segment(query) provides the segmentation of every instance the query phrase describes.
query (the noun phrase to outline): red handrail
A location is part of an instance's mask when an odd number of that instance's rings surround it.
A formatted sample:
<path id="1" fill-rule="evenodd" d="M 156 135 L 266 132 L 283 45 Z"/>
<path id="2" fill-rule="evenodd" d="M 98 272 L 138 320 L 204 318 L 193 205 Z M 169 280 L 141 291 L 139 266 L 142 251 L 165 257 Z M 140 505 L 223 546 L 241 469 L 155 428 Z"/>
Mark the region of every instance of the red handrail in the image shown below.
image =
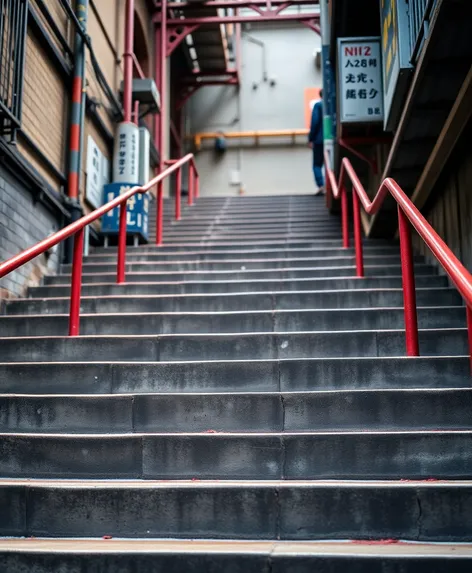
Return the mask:
<path id="1" fill-rule="evenodd" d="M 187 201 L 189 206 L 193 205 L 194 199 L 198 198 L 199 192 L 199 177 L 194 157 L 188 163 L 188 197 Z M 175 220 L 178 221 L 181 219 L 181 201 L 182 179 L 182 169 L 179 168 L 176 175 L 175 206 Z M 173 165 L 179 160 L 173 159 L 163 161 L 166 166 Z M 162 244 L 158 242 L 157 244 Z M 156 238 L 157 240 L 157 233 Z"/>
<path id="2" fill-rule="evenodd" d="M 469 342 L 469 353 L 472 360 L 472 276 L 432 227 L 397 183 L 389 177 L 383 181 L 372 202 L 368 196 L 348 158 L 342 160 L 341 170 L 338 183 L 330 166 L 330 157 L 325 150 L 325 167 L 327 175 L 327 193 L 337 199 L 341 198 L 343 229 L 343 247 L 349 247 L 349 226 L 345 180 L 347 175 L 352 183 L 353 195 L 353 215 L 356 258 L 356 273 L 359 278 L 364 276 L 362 234 L 359 201 L 367 214 L 371 215 L 378 212 L 388 194 L 394 198 L 398 207 L 400 246 L 404 300 L 406 346 L 408 356 L 419 356 L 417 313 L 413 257 L 412 251 L 410 222 L 444 269 L 465 301 L 466 308 Z"/>
<path id="3" fill-rule="evenodd" d="M 143 186 L 135 186 L 114 199 L 31 247 L 0 264 L 0 278 L 1 278 L 68 238 L 75 235 L 73 256 L 69 322 L 69 336 L 79 336 L 80 308 L 80 303 L 82 279 L 82 269 L 84 228 L 116 207 L 120 207 L 117 264 L 117 284 L 124 283 L 125 279 L 126 237 L 126 202 L 137 193 L 144 193 L 156 185 L 160 185 L 164 179 L 187 163 L 194 165 L 194 154 L 188 154 L 175 162 Z M 162 220 L 162 206 L 157 216 Z M 193 167 L 192 172 L 197 170 Z"/>

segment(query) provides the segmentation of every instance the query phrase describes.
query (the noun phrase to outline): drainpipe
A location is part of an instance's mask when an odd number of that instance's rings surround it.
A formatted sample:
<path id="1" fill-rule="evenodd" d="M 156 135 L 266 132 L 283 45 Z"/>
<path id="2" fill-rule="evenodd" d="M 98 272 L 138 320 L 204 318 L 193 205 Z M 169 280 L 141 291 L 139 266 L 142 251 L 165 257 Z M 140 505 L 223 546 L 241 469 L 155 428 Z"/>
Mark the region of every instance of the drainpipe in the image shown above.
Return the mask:
<path id="1" fill-rule="evenodd" d="M 133 70 L 133 55 L 134 33 L 134 0 L 126 0 L 125 19 L 125 51 L 123 55 L 124 73 L 124 89 L 123 96 L 124 118 L 124 122 L 131 122 L 132 118 L 132 92 Z"/>
<path id="2" fill-rule="evenodd" d="M 74 75 L 72 87 L 70 133 L 68 187 L 69 208 L 71 215 L 71 222 L 78 220 L 82 214 L 82 210 L 79 198 L 79 191 L 81 164 L 83 152 L 85 103 L 85 44 L 81 35 L 77 32 L 75 36 L 74 57 Z M 76 9 L 76 14 L 83 31 L 86 32 L 87 24 L 88 0 L 77 0 Z M 66 252 L 66 259 L 71 259 L 73 243 L 71 239 Z"/>
<path id="3" fill-rule="evenodd" d="M 165 168 L 165 158 L 164 154 L 167 124 L 167 113 L 168 109 L 167 104 L 167 0 L 161 0 L 161 10 L 160 27 L 156 27 L 155 42 L 155 53 L 156 81 L 158 90 L 160 94 L 161 107 L 160 112 L 155 118 L 155 143 L 159 153 L 159 173 Z M 157 185 L 156 204 L 156 244 L 160 247 L 163 243 L 163 181 Z"/>

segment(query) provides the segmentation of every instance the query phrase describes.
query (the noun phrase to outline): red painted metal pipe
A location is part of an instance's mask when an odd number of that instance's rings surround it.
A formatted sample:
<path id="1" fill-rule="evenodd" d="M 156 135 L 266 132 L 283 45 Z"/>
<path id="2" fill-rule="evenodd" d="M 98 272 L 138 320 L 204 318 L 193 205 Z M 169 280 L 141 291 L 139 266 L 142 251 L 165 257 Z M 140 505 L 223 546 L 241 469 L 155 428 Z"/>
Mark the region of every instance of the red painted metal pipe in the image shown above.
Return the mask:
<path id="1" fill-rule="evenodd" d="M 176 174 L 176 180 L 175 203 L 175 218 L 177 221 L 181 220 L 181 191 L 182 175 L 182 171 L 183 170 L 179 169 Z"/>
<path id="2" fill-rule="evenodd" d="M 344 185 L 341 191 L 341 204 L 342 226 L 343 248 L 349 248 L 349 213 L 348 198 L 347 191 Z"/>
<path id="3" fill-rule="evenodd" d="M 132 112 L 132 91 L 133 69 L 133 56 L 134 30 L 134 0 L 126 0 L 125 15 L 125 50 L 123 56 L 124 80 L 123 98 L 124 120 L 126 122 L 131 122 Z"/>
<path id="4" fill-rule="evenodd" d="M 200 178 L 198 174 L 199 173 L 196 173 L 195 180 L 195 199 L 198 199 L 200 192 Z"/>
<path id="5" fill-rule="evenodd" d="M 84 228 L 80 228 L 75 235 L 74 242 L 73 255 L 70 302 L 69 321 L 69 336 L 78 336 L 80 333 L 80 307 L 81 297 L 82 275 L 83 258 L 84 236 Z"/>
<path id="6" fill-rule="evenodd" d="M 206 25 L 210 25 L 246 23 L 277 22 L 294 22 L 319 21 L 319 14 L 315 13 L 283 14 L 276 14 L 271 11 L 266 14 L 257 14 L 245 16 L 238 15 L 230 16 L 220 16 L 194 17 L 182 19 L 168 19 L 168 25 L 172 27 L 180 27 L 183 25 L 193 26 Z"/>
<path id="7" fill-rule="evenodd" d="M 164 206 L 163 195 L 163 184 L 164 183 L 160 182 L 157 187 L 156 215 L 156 246 L 162 246 L 163 242 L 163 210 Z"/>
<path id="8" fill-rule="evenodd" d="M 356 275 L 359 279 L 364 277 L 363 247 L 362 240 L 362 229 L 360 211 L 359 199 L 357 193 L 353 191 L 352 195 L 353 203 L 353 215 L 354 237 L 355 250 L 356 266 Z"/>
<path id="9" fill-rule="evenodd" d="M 267 7 L 267 0 L 210 0 L 206 2 L 199 2 L 197 7 L 202 8 L 208 7 L 213 9 L 246 8 L 250 8 L 254 6 L 259 7 Z M 319 0 L 291 0 L 288 2 L 285 0 L 271 0 L 270 4 L 273 8 L 288 4 L 295 6 L 300 5 L 315 5 L 319 3 Z M 195 2 L 168 2 L 168 9 L 186 10 L 188 9 L 195 10 Z M 159 4 L 157 6 L 159 9 Z"/>
<path id="10" fill-rule="evenodd" d="M 118 250 L 117 259 L 117 284 L 121 284 L 125 282 L 125 271 L 126 249 L 126 244 L 127 236 L 126 238 L 127 226 L 127 202 L 125 202 L 120 205 L 119 218 Z"/>
<path id="11" fill-rule="evenodd" d="M 191 162 L 189 163 L 188 172 L 188 195 L 187 202 L 190 207 L 193 203 L 194 183 L 194 170 L 193 163 Z"/>
<path id="12" fill-rule="evenodd" d="M 410 224 L 401 207 L 398 205 L 398 216 L 400 245 L 404 307 L 406 350 L 408 356 L 419 356 L 419 347 L 418 328 L 416 298 L 414 268 L 414 264 L 412 248 Z"/>
<path id="13" fill-rule="evenodd" d="M 416 306 L 416 299 L 414 289 L 414 271 L 409 224 L 411 224 L 436 258 L 458 290 L 467 305 L 467 318 L 468 322 L 470 355 L 472 360 L 472 313 L 470 309 L 472 305 L 472 276 L 432 227 L 397 183 L 392 178 L 386 178 L 381 184 L 373 200 L 370 199 L 360 181 L 349 159 L 345 158 L 342 161 L 339 181 L 337 181 L 331 168 L 329 155 L 325 151 L 325 167 L 327 171 L 327 176 L 334 198 L 339 199 L 347 176 L 352 184 L 353 192 L 358 198 L 367 214 L 373 215 L 379 211 L 388 193 L 396 200 L 399 210 L 399 227 L 400 235 L 403 239 L 402 258 L 402 269 L 404 282 L 406 327 L 410 333 L 407 335 L 408 355 L 418 355 L 419 350 L 415 342 Z"/>

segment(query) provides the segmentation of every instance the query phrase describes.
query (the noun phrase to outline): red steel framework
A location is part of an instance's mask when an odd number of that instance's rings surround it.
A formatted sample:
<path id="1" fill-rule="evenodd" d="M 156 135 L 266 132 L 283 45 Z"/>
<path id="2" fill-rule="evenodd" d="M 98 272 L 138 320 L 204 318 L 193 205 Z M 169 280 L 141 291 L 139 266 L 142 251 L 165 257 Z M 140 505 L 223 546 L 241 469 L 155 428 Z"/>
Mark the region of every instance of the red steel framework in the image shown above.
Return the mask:
<path id="1" fill-rule="evenodd" d="M 84 232 L 85 227 L 115 208 L 120 207 L 117 264 L 117 284 L 123 284 L 125 280 L 126 240 L 126 205 L 128 200 L 138 193 L 144 193 L 160 183 L 173 172 L 180 172 L 183 165 L 188 164 L 193 177 L 198 177 L 194 163 L 194 154 L 189 154 L 175 162 L 143 186 L 135 186 L 104 205 L 33 246 L 6 261 L 0 265 L 0 279 L 73 235 L 74 241 L 69 318 L 69 336 L 78 336 L 80 332 L 80 302 L 81 298 Z"/>
<path id="2" fill-rule="evenodd" d="M 405 324 L 406 352 L 409 357 L 420 356 L 413 254 L 411 236 L 411 224 L 441 265 L 463 298 L 466 306 L 469 347 L 469 354 L 472 368 L 472 276 L 432 227 L 397 183 L 389 177 L 383 181 L 375 197 L 370 200 L 349 159 L 343 158 L 338 183 L 330 166 L 330 155 L 325 151 L 325 163 L 327 174 L 327 202 L 331 196 L 341 199 L 343 243 L 344 248 L 349 247 L 349 230 L 346 180 L 349 179 L 352 185 L 354 236 L 356 259 L 356 275 L 360 278 L 364 278 L 364 270 L 361 213 L 360 212 L 360 203 L 367 214 L 372 215 L 379 211 L 386 197 L 390 194 L 396 201 L 398 212 Z"/>
<path id="3" fill-rule="evenodd" d="M 166 163 L 165 150 L 168 126 L 177 144 L 183 138 L 171 121 L 169 126 L 165 125 L 168 114 L 167 89 L 167 60 L 188 35 L 205 25 L 224 24 L 236 24 L 236 69 L 227 69 L 217 74 L 194 73 L 180 82 L 180 93 L 175 104 L 178 115 L 187 101 L 200 87 L 218 85 L 239 85 L 241 65 L 241 36 L 240 25 L 244 23 L 257 22 L 292 21 L 304 24 L 319 34 L 319 13 L 307 13 L 287 14 L 283 12 L 289 8 L 298 5 L 317 5 L 319 0 L 251 0 L 228 0 L 230 1 L 213 0 L 196 4 L 188 2 L 179 3 L 162 0 L 156 4 L 156 12 L 153 18 L 155 26 L 155 77 L 157 88 L 161 97 L 161 106 L 160 115 L 156 115 L 154 127 L 154 143 L 159 152 L 159 163 L 158 172 L 162 172 Z M 127 57 L 125 61 L 125 91 L 131 89 L 133 56 L 132 52 L 133 40 L 133 28 L 127 23 L 125 31 L 125 47 Z M 162 180 L 157 187 L 157 222 L 156 245 L 163 245 L 163 185 Z M 227 16 L 185 17 L 186 10 L 206 7 L 216 9 L 235 9 L 235 14 Z M 188 200 L 191 205 L 194 197 L 198 197 L 199 189 L 199 181 L 193 164 L 189 167 Z M 126 13 L 129 17 L 130 12 L 134 10 L 134 0 L 127 0 Z M 247 15 L 240 15 L 239 8 L 246 8 L 254 13 Z M 181 175 L 177 175 L 177 188 L 181 187 Z M 130 101 L 129 95 L 124 102 Z"/>

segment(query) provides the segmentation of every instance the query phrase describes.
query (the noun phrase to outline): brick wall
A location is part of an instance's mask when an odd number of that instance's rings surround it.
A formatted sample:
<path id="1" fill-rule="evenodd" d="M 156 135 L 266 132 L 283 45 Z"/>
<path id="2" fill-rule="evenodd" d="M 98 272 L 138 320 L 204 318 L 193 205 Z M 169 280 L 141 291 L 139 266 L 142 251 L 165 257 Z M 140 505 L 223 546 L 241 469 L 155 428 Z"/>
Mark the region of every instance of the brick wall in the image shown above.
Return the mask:
<path id="1" fill-rule="evenodd" d="M 66 88 L 67 82 L 49 61 L 46 53 L 39 42 L 30 31 L 27 38 L 24 83 L 22 128 L 44 154 L 59 171 L 65 171 L 65 159 L 69 97 Z M 53 188 L 58 190 L 58 183 L 53 176 L 38 158 L 30 155 L 28 159 L 42 174 Z M 28 153 L 21 144 L 20 151 Z"/>
<path id="2" fill-rule="evenodd" d="M 33 195 L 0 166 L 0 260 L 5 260 L 39 241 L 59 229 L 59 220 L 42 205 L 33 203 Z M 57 271 L 58 257 L 57 251 L 48 256 L 42 255 L 0 280 L 0 299 L 15 296 L 24 296 L 28 287 L 39 283 L 43 275 Z"/>

